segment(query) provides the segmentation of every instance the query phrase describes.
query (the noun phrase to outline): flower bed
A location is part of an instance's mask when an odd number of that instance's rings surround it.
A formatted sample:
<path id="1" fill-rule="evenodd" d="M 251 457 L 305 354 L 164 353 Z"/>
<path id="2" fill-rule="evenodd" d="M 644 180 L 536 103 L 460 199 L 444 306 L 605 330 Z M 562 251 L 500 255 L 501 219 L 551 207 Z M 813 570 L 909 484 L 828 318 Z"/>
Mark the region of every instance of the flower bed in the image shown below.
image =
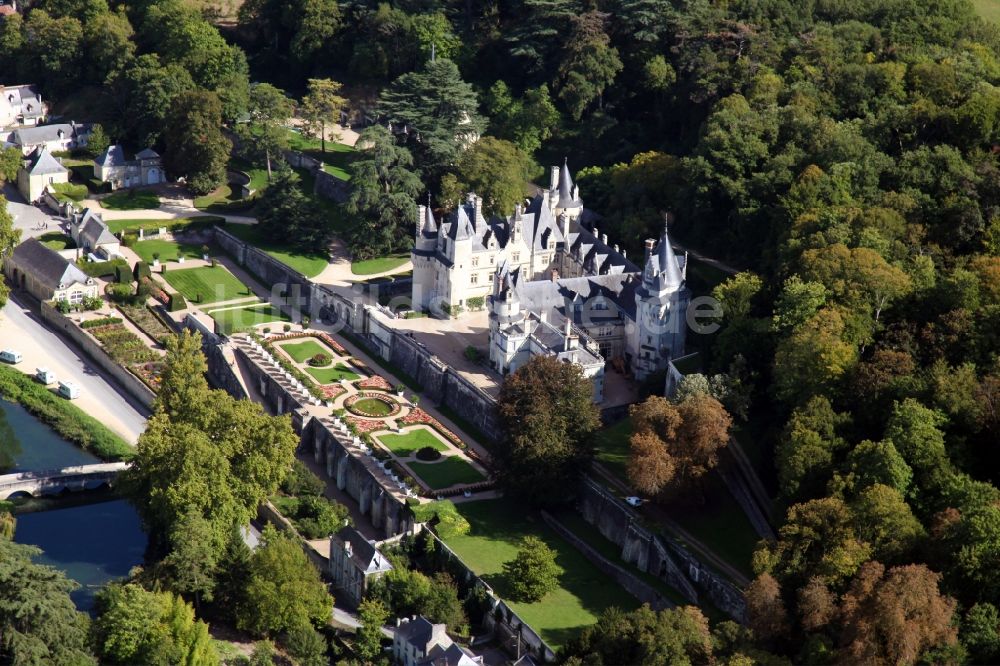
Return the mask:
<path id="1" fill-rule="evenodd" d="M 126 367 L 136 363 L 142 363 L 156 360 L 160 357 L 145 345 L 142 340 L 121 324 L 112 324 L 92 328 L 87 331 L 101 343 L 107 354 L 118 363 Z"/>
<path id="2" fill-rule="evenodd" d="M 371 389 L 389 392 L 393 392 L 394 390 L 387 380 L 380 376 L 374 374 L 366 378 L 357 382 L 357 387 L 360 389 Z"/>
<path id="3" fill-rule="evenodd" d="M 331 336 L 324 332 L 318 331 L 300 331 L 281 334 L 273 335 L 267 339 L 271 342 L 276 342 L 307 337 L 314 337 L 324 342 L 340 355 L 348 356 L 349 352 L 339 343 L 334 340 Z"/>
<path id="4" fill-rule="evenodd" d="M 455 445 L 464 450 L 467 448 L 463 441 L 453 432 L 447 428 L 438 420 L 425 411 L 415 406 L 408 414 L 400 419 L 400 423 L 405 425 L 422 424 L 431 426 Z"/>
<path id="5" fill-rule="evenodd" d="M 153 362 L 130 366 L 130 370 L 152 390 L 158 393 L 162 380 L 162 372 L 166 364 L 159 362 Z"/>
<path id="6" fill-rule="evenodd" d="M 333 384 L 331 385 L 324 385 L 320 387 L 320 391 L 324 395 L 326 400 L 334 400 L 348 390 L 343 385 L 339 384 Z"/>
<path id="7" fill-rule="evenodd" d="M 392 416 L 400 412 L 401 406 L 396 402 L 388 398 L 383 394 L 371 391 L 361 392 L 349 398 L 345 401 L 344 406 L 347 410 L 356 415 L 371 418 L 383 418 Z M 382 411 L 381 407 L 375 408 L 374 402 L 384 406 L 389 411 Z"/>
<path id="8" fill-rule="evenodd" d="M 377 430 L 385 429 L 386 425 L 382 422 L 361 417 L 347 415 L 343 417 L 344 421 L 348 423 L 352 428 L 355 434 L 360 435 L 364 435 Z"/>

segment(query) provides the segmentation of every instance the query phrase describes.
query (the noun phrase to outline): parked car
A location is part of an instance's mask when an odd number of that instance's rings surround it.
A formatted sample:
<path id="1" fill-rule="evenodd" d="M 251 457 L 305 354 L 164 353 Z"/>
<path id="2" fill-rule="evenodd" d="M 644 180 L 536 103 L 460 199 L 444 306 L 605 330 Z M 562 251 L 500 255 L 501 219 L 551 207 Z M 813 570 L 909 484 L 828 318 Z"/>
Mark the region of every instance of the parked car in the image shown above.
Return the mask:
<path id="1" fill-rule="evenodd" d="M 644 502 L 643 499 L 636 496 L 630 496 L 625 498 L 625 500 L 630 506 L 637 507 L 641 506 Z"/>
<path id="2" fill-rule="evenodd" d="M 5 349 L 0 352 L 0 361 L 2 361 L 11 364 L 15 364 L 19 363 L 24 359 L 21 353 L 13 349 Z"/>

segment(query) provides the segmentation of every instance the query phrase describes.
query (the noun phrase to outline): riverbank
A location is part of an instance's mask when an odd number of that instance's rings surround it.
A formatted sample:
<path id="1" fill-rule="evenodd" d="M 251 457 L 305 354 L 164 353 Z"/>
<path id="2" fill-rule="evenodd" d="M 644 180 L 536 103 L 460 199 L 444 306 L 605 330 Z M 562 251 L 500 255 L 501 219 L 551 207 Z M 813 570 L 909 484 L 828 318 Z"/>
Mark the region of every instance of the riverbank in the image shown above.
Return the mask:
<path id="1" fill-rule="evenodd" d="M 19 404 L 34 416 L 57 432 L 60 436 L 107 462 L 129 460 L 134 454 L 134 450 L 128 443 L 102 423 L 65 399 L 60 397 L 27 375 L 12 367 L 0 365 L 0 398 Z"/>

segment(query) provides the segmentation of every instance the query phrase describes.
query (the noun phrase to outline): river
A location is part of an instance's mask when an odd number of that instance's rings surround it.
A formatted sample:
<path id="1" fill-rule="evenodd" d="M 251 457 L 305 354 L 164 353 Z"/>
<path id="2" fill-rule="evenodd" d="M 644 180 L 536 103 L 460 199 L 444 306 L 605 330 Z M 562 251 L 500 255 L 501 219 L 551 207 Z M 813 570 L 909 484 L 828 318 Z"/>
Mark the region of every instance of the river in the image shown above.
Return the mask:
<path id="1" fill-rule="evenodd" d="M 28 503 L 45 509 L 18 513 L 15 541 L 38 546 L 43 552 L 35 561 L 60 569 L 81 586 L 72 593 L 73 600 L 81 610 L 89 611 L 93 606 L 94 596 L 100 587 L 109 581 L 127 576 L 131 568 L 142 563 L 147 540 L 137 513 L 127 502 L 98 493 L 92 496 L 98 501 L 69 506 L 54 500 L 51 508 L 45 508 L 50 500 Z M 18 405 L 0 399 L 0 469 L 0 473 L 19 471 L 36 471 L 99 462 L 97 458 L 65 440 Z M 86 496 L 72 496 L 75 501 Z"/>

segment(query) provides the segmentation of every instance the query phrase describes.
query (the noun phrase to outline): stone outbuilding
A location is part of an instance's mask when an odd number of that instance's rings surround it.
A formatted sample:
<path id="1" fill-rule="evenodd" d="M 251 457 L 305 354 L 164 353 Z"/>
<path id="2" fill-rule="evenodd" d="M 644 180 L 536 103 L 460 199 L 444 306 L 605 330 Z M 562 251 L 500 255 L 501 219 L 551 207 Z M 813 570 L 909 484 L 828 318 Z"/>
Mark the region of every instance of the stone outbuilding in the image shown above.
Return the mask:
<path id="1" fill-rule="evenodd" d="M 42 199 L 52 184 L 64 184 L 69 182 L 69 170 L 56 159 L 47 148 L 41 147 L 35 149 L 25 161 L 17 176 L 18 189 L 23 197 L 29 202 L 34 203 Z"/>
<path id="2" fill-rule="evenodd" d="M 99 288 L 95 279 L 87 275 L 78 267 L 36 239 L 32 238 L 19 245 L 4 261 L 4 271 L 13 286 L 23 289 L 41 301 L 66 301 L 74 305 L 82 303 L 83 299 L 99 296 Z"/>

